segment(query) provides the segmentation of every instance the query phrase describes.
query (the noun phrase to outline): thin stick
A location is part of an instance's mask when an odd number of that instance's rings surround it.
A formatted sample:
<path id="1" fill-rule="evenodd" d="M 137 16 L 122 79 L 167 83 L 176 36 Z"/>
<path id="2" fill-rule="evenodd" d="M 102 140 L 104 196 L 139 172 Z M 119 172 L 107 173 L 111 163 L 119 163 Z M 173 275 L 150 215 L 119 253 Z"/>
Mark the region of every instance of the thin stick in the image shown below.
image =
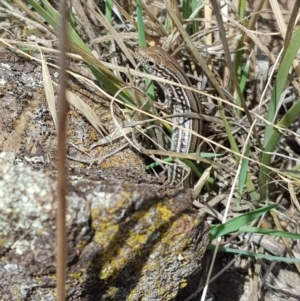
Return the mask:
<path id="1" fill-rule="evenodd" d="M 66 61 L 67 39 L 66 21 L 67 19 L 67 0 L 63 0 L 61 6 L 61 17 L 59 34 L 60 46 L 60 58 L 59 56 L 60 73 L 59 84 L 60 88 L 58 98 L 58 136 L 57 159 L 58 182 L 57 193 L 58 202 L 56 227 L 56 241 L 57 257 L 56 276 L 57 282 L 56 286 L 57 294 L 57 301 L 65 301 L 66 264 L 67 251 L 66 240 L 66 226 L 65 222 L 66 210 L 66 139 L 66 117 L 67 111 L 66 90 L 67 86 L 66 79 L 67 74 L 66 71 Z"/>

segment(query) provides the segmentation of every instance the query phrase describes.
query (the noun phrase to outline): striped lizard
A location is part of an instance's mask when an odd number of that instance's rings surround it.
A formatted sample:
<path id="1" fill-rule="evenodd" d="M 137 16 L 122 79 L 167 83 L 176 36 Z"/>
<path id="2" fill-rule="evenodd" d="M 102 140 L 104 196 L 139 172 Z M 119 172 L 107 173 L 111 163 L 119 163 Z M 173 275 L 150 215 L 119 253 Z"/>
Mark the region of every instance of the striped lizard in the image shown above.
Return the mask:
<path id="1" fill-rule="evenodd" d="M 165 95 L 165 103 L 156 103 L 156 107 L 177 116 L 172 117 L 172 123 L 181 126 L 184 130 L 173 125 L 170 150 L 179 153 L 189 153 L 196 152 L 198 146 L 200 142 L 200 138 L 193 135 L 184 129 L 189 129 L 195 131 L 196 133 L 203 134 L 204 130 L 202 119 L 194 119 L 184 116 L 180 116 L 180 114 L 196 113 L 201 115 L 202 111 L 202 105 L 196 93 L 190 90 L 184 88 L 161 82 L 157 82 L 162 89 Z M 175 58 L 157 46 L 151 47 L 141 47 L 136 50 L 136 54 L 139 61 L 146 69 L 151 74 L 192 88 L 192 84 L 184 71 L 179 65 Z M 192 177 L 186 177 L 185 169 L 177 163 L 168 166 L 168 180 L 171 185 L 183 186 L 187 188 L 192 186 Z"/>

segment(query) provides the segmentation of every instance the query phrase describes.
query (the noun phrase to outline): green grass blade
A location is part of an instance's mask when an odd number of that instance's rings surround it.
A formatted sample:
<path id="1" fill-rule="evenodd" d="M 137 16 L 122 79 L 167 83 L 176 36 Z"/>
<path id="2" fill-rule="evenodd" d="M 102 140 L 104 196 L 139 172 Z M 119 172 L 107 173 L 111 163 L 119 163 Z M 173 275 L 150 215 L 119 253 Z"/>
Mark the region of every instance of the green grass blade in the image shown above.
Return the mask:
<path id="1" fill-rule="evenodd" d="M 246 86 L 248 79 L 250 67 L 250 63 L 249 59 L 246 63 L 246 64 L 243 69 L 240 67 L 237 66 L 241 66 L 241 63 L 237 58 L 236 63 L 237 68 L 236 66 L 237 78 L 238 76 L 240 90 L 244 93 L 244 90 Z M 240 106 L 241 106 L 241 100 L 237 92 L 235 90 L 234 97 L 236 100 L 236 104 Z M 243 52 L 239 51 L 237 52 L 236 58 L 240 57 L 238 56 Z"/>
<path id="2" fill-rule="evenodd" d="M 289 71 L 300 47 L 300 28 L 298 28 L 291 41 L 287 49 L 279 68 L 277 76 L 274 85 L 268 110 L 267 117 L 268 122 L 274 122 L 275 115 L 276 113 L 280 98 L 282 94 L 286 81 Z M 272 133 L 273 129 L 273 125 L 267 124 L 265 129 L 264 140 L 264 147 L 266 147 L 268 143 Z"/>
<path id="3" fill-rule="evenodd" d="M 246 6 L 246 0 L 240 0 L 239 3 L 239 10 L 238 12 L 239 16 L 239 20 L 240 20 L 244 19 Z"/>
<path id="4" fill-rule="evenodd" d="M 192 33 L 197 33 L 199 30 L 199 21 L 195 20 L 194 22 L 193 20 L 192 29 Z M 197 8 L 199 4 L 199 1 L 197 0 L 192 0 L 192 12 L 194 12 Z M 195 16 L 194 18 L 199 18 L 199 11 Z"/>
<path id="5" fill-rule="evenodd" d="M 276 205 L 278 204 L 272 204 L 274 205 L 269 205 L 255 210 L 253 211 L 234 218 L 225 223 L 218 226 L 210 230 L 210 240 L 226 235 L 229 233 L 239 231 L 240 228 L 246 225 L 250 222 L 258 218 L 265 213 L 278 206 Z"/>
<path id="6" fill-rule="evenodd" d="M 216 158 L 224 156 L 224 154 L 220 154 L 212 153 L 201 152 L 200 155 L 201 158 L 206 158 L 204 159 L 211 158 Z M 145 169 L 148 170 L 149 170 L 156 167 L 161 165 L 161 164 L 157 162 L 153 162 L 153 163 L 148 164 Z M 170 156 L 168 157 L 161 160 L 169 163 L 174 162 L 174 158 Z M 188 162 L 192 162 L 191 160 L 180 158 L 183 162 L 190 161 Z M 195 153 L 191 153 L 189 154 L 196 155 L 196 153 Z"/>
<path id="7" fill-rule="evenodd" d="M 239 199 L 237 203 L 239 205 L 240 205 L 240 201 L 243 190 L 245 184 L 248 171 L 249 160 L 247 159 L 246 158 L 249 158 L 250 151 L 250 147 L 249 142 L 246 147 L 246 149 L 244 155 L 245 157 L 247 157 L 242 159 L 242 164 L 239 177 L 238 184 L 238 191 Z"/>
<path id="8" fill-rule="evenodd" d="M 276 230 L 272 229 L 268 229 L 255 227 L 248 226 L 244 226 L 239 229 L 240 232 L 252 233 L 263 234 L 273 236 L 283 237 L 291 239 L 296 239 L 300 240 L 300 234 L 283 231 Z"/>
<path id="9" fill-rule="evenodd" d="M 137 17 L 138 35 L 139 48 L 140 47 L 146 47 L 146 41 L 144 29 L 144 25 L 142 13 L 142 7 L 141 0 L 137 0 L 137 8 L 136 6 Z"/>
<path id="10" fill-rule="evenodd" d="M 183 20 L 187 19 L 189 16 L 189 8 L 190 0 L 183 0 L 182 3 L 182 16 Z"/>
<path id="11" fill-rule="evenodd" d="M 111 23 L 112 17 L 112 4 L 113 6 L 112 0 L 106 0 L 105 3 L 105 16 L 107 21 Z"/>
<path id="12" fill-rule="evenodd" d="M 266 145 L 265 150 L 262 156 L 261 161 L 262 164 L 260 169 L 259 176 L 259 181 L 260 195 L 263 200 L 266 196 L 266 187 L 268 175 L 268 167 L 271 163 L 272 153 L 275 149 L 282 135 L 282 134 L 278 129 L 274 128 Z M 288 128 L 295 119 L 297 118 L 300 113 L 300 98 L 293 105 L 286 113 L 277 125 L 284 128 Z"/>
<path id="13" fill-rule="evenodd" d="M 54 19 L 59 20 L 60 16 L 60 15 L 50 4 L 47 0 L 42 0 L 40 1 L 44 4 L 43 5 L 47 12 L 49 12 Z"/>
<path id="14" fill-rule="evenodd" d="M 289 264 L 296 263 L 300 262 L 300 259 L 293 258 L 289 258 L 276 256 L 269 255 L 253 252 L 246 251 L 229 248 L 223 247 L 219 247 L 217 252 L 221 252 L 232 253 L 246 256 L 250 256 L 261 259 L 265 259 L 271 261 L 275 261 L 289 263 Z M 209 245 L 207 249 L 210 250 L 214 250 L 215 248 L 214 246 L 210 245 Z"/>

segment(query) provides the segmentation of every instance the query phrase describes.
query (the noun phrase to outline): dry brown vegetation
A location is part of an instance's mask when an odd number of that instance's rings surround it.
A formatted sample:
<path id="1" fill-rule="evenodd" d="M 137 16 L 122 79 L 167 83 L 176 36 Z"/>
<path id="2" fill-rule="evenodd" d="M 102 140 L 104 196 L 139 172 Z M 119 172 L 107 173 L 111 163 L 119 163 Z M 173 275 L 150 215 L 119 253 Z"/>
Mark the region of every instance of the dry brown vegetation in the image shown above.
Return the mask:
<path id="1" fill-rule="evenodd" d="M 200 179 L 195 188 L 200 194 L 194 202 L 198 215 L 210 224 L 219 224 L 247 213 L 252 227 L 299 233 L 299 128 L 299 85 L 298 56 L 292 57 L 290 65 L 285 66 L 289 73 L 281 79 L 284 55 L 300 44 L 292 38 L 297 37 L 299 5 L 296 1 L 248 1 L 244 7 L 239 7 L 237 1 L 229 1 L 214 10 L 215 1 L 200 3 L 197 14 L 189 12 L 187 20 L 182 21 L 182 6 L 175 1 L 143 1 L 143 22 L 147 45 L 157 45 L 174 54 L 189 75 L 195 88 L 204 101 L 204 117 L 208 131 L 203 139 L 208 153 L 222 155 L 218 157 L 201 157 L 200 171 L 207 176 Z M 148 184 L 158 190 L 163 203 L 173 195 L 165 181 L 165 174 L 161 168 L 145 172 L 145 166 L 150 162 L 161 162 L 168 154 L 168 149 L 161 150 L 157 146 L 160 140 L 150 131 L 156 127 L 167 137 L 166 122 L 160 113 L 149 111 L 142 101 L 147 98 L 142 78 L 152 77 L 138 70 L 134 52 L 142 42 L 138 35 L 136 1 L 117 1 L 111 20 L 105 18 L 105 2 L 72 0 L 69 12 L 73 27 L 81 41 L 72 35 L 67 53 L 67 100 L 69 104 L 66 120 L 67 171 L 69 175 L 92 181 L 113 180 L 117 183 L 130 182 L 128 194 L 134 199 L 133 184 Z M 60 67 L 57 61 L 59 54 L 58 28 L 25 1 L 15 0 L 11 2 L 0 0 L 0 69 L 1 129 L 0 133 L 1 151 L 13 153 L 15 160 L 56 177 L 57 134 L 59 130 L 57 98 L 59 89 L 58 75 Z M 216 235 L 210 244 L 253 253 L 233 256 L 225 251 L 217 256 L 212 274 L 219 277 L 210 284 L 210 289 L 216 300 L 299 300 L 299 265 L 274 261 L 273 256 L 299 259 L 300 251 L 297 237 L 264 235 L 261 229 L 254 234 L 239 225 L 217 242 Z M 270 204 L 278 204 L 277 208 L 256 219 L 251 218 L 252 211 Z M 176 296 L 178 300 L 185 300 L 197 290 L 198 279 L 193 279 L 190 290 Z M 110 290 L 106 287 L 105 295 L 95 294 L 99 300 L 110 300 Z M 89 236 L 73 256 L 82 258 L 81 251 L 89 241 Z M 278 96 L 274 91 L 280 82 L 284 84 Z M 155 86 L 156 97 L 163 98 L 163 93 Z M 79 297 L 69 296 L 70 300 L 89 300 Z M 271 256 L 261 260 L 255 253 Z M 82 241 L 76 236 L 71 247 Z M 54 9 L 59 10 L 58 3 L 50 1 Z M 168 300 L 176 297 L 172 298 L 158 296 L 156 300 Z M 8 205 L 0 202 L 0 211 L 7 212 L 2 208 Z M 2 260 L 9 249 L 5 244 Z M 189 195 L 182 197 L 184 201 L 193 199 Z M 208 263 L 213 254 L 209 253 L 205 259 Z M 54 24 L 60 24 L 53 14 Z M 151 300 L 141 295 L 139 300 Z M 52 244 L 48 251 L 55 252 Z M 185 284 L 178 282 L 177 289 Z M 183 154 L 187 159 L 195 158 Z M 92 213 L 93 221 L 98 220 Z M 143 187 L 141 193 L 147 194 Z"/>

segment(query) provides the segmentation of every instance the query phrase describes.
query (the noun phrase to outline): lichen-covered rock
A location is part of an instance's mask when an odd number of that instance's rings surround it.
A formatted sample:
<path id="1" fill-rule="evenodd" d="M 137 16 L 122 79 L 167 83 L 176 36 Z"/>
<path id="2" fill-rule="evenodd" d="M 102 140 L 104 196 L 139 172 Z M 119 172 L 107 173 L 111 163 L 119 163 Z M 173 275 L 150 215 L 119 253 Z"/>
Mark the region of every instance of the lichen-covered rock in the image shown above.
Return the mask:
<path id="1" fill-rule="evenodd" d="M 55 283 L 52 278 L 55 273 L 55 244 L 56 214 L 55 182 L 47 175 L 33 170 L 29 167 L 17 165 L 12 154 L 1 153 L 0 158 L 0 239 L 1 243 L 0 250 L 0 275 L 1 279 L 0 290 L 0 300 L 35 300 L 35 298 L 29 297 L 34 292 L 38 292 L 40 288 L 53 287 Z M 66 220 L 68 231 L 68 261 L 69 265 L 76 262 L 86 244 L 92 239 L 92 231 L 90 227 L 90 204 L 81 196 L 70 190 Z M 53 295 L 49 300 L 53 299 Z"/>
<path id="2" fill-rule="evenodd" d="M 201 261 L 208 242 L 208 227 L 200 218 L 192 206 L 192 194 L 188 191 L 175 191 L 163 192 L 159 186 L 140 185 L 111 181 L 99 182 L 81 179 L 72 179 L 69 186 L 67 215 L 68 241 L 67 300 L 171 300 L 175 298 L 179 290 L 186 286 L 189 277 L 201 269 Z M 50 176 L 33 170 L 29 167 L 18 165 L 7 159 L 0 159 L 0 209 L 1 213 L 0 230 L 1 251 L 0 264 L 0 300 L 55 300 L 55 215 L 56 211 L 55 182 Z"/>

